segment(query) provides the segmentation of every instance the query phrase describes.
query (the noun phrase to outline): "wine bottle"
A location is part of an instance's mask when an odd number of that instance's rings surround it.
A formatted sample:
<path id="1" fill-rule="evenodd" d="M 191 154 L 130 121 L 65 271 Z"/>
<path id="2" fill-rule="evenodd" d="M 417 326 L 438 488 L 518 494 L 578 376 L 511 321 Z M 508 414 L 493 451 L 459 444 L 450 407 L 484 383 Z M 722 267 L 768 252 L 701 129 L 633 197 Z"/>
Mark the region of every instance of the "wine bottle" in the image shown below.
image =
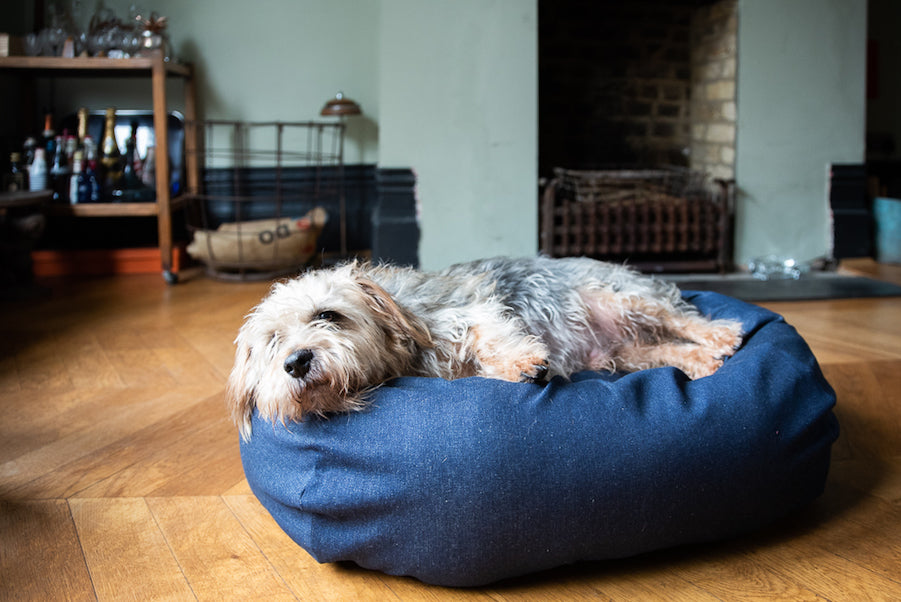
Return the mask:
<path id="1" fill-rule="evenodd" d="M 27 190 L 25 173 L 21 164 L 21 153 L 15 152 L 10 154 L 10 171 L 4 176 L 4 190 L 11 192 L 21 192 Z"/>
<path id="2" fill-rule="evenodd" d="M 70 166 L 67 160 L 65 145 L 62 135 L 55 137 L 55 150 L 52 165 L 50 170 L 51 188 L 54 190 L 53 197 L 54 202 L 68 202 L 68 195 L 71 172 Z"/>
<path id="3" fill-rule="evenodd" d="M 123 181 L 125 189 L 132 190 L 140 188 L 143 186 L 135 166 L 140 164 L 136 159 L 137 153 L 136 149 L 137 143 L 137 122 L 132 122 L 131 127 L 131 134 L 125 144 L 126 150 L 124 158 Z"/>
<path id="4" fill-rule="evenodd" d="M 80 192 L 79 188 L 85 180 L 83 171 L 83 151 L 77 149 L 73 155 L 72 172 L 69 182 L 69 203 L 74 204 L 79 203 Z"/>
<path id="5" fill-rule="evenodd" d="M 49 155 L 53 146 L 53 141 L 56 135 L 53 126 L 53 118 L 52 113 L 45 113 L 44 128 L 42 134 L 43 146 L 47 151 Z"/>

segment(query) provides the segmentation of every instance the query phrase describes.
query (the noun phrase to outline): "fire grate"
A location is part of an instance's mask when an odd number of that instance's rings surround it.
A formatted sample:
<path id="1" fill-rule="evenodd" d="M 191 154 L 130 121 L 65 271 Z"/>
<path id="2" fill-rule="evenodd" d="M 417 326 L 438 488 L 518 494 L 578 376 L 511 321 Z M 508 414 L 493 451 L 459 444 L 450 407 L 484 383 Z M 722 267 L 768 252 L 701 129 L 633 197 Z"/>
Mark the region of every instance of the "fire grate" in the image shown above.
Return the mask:
<path id="1" fill-rule="evenodd" d="M 540 214 L 541 252 L 553 257 L 584 256 L 613 261 L 625 261 L 639 269 L 652 272 L 711 271 L 727 272 L 731 270 L 734 186 L 732 181 L 721 180 L 711 181 L 707 173 L 683 168 L 663 168 L 581 171 L 556 168 L 554 177 L 545 188 Z"/>

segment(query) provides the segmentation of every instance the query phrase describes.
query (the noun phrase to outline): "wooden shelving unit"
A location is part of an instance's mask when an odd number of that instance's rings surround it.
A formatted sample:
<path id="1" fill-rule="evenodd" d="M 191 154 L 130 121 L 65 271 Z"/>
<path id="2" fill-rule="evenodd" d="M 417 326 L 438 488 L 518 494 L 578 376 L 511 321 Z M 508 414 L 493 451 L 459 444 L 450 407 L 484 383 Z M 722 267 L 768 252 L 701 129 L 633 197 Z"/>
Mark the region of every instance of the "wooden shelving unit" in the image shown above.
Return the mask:
<path id="1" fill-rule="evenodd" d="M 187 191 L 198 191 L 199 171 L 197 162 L 195 125 L 196 121 L 196 93 L 192 64 L 166 62 L 160 52 L 151 56 L 122 59 L 91 57 L 61 58 L 55 57 L 0 57 L 0 71 L 17 72 L 26 77 L 138 77 L 149 76 L 151 80 L 155 138 L 157 146 L 156 161 L 156 201 L 152 203 L 101 203 L 66 205 L 48 205 L 47 213 L 79 217 L 141 216 L 156 216 L 162 273 L 167 282 L 177 282 L 177 274 L 173 269 L 172 213 L 183 204 L 185 196 L 171 196 L 166 95 L 167 79 L 171 77 L 183 78 L 185 89 L 185 147 Z"/>

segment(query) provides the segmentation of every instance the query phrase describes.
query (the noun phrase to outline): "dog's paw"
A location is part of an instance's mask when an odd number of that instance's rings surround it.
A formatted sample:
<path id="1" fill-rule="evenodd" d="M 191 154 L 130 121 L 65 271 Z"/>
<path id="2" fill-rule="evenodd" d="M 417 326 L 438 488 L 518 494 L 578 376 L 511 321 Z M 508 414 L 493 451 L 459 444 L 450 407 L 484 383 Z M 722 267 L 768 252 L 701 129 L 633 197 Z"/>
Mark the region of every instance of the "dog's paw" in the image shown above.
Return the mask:
<path id="1" fill-rule="evenodd" d="M 728 320 L 717 320 L 710 323 L 701 339 L 685 353 L 680 366 L 686 373 L 693 380 L 714 374 L 717 370 L 723 366 L 725 360 L 732 356 L 740 346 L 742 341 L 742 326 L 740 322 Z"/>
<path id="2" fill-rule="evenodd" d="M 713 322 L 709 337 L 704 342 L 706 346 L 710 348 L 714 356 L 720 359 L 724 359 L 732 356 L 742 343 L 742 323 L 730 320 L 718 320 Z"/>
<path id="3" fill-rule="evenodd" d="M 687 361 L 681 367 L 684 372 L 693 380 L 712 375 L 723 365 L 724 361 L 722 357 L 714 357 L 707 354 L 702 350 L 700 350 L 686 358 Z"/>
<path id="4" fill-rule="evenodd" d="M 533 383 L 540 382 L 545 380 L 549 371 L 549 365 L 547 360 L 541 360 L 537 363 L 534 363 L 521 372 L 519 382 Z"/>
<path id="5" fill-rule="evenodd" d="M 541 381 L 547 376 L 549 369 L 549 362 L 543 357 L 530 356 L 514 361 L 509 361 L 501 363 L 482 363 L 478 375 L 490 378 L 494 378 L 511 382 L 527 382 L 532 383 Z"/>

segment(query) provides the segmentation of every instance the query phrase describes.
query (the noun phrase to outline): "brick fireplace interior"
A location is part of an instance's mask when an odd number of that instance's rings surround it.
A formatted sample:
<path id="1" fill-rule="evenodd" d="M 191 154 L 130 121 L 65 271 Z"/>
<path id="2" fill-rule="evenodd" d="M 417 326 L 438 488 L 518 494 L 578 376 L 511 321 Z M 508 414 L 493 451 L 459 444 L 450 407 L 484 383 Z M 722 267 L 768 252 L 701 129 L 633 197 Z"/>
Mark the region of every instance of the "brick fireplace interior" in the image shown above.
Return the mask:
<path id="1" fill-rule="evenodd" d="M 737 0 L 675 0 L 666 2 L 650 0 L 539 0 L 539 173 L 549 178 L 554 167 L 593 169 L 614 165 L 675 165 L 706 171 L 716 178 L 732 179 L 734 171 L 736 109 L 735 100 Z"/>

